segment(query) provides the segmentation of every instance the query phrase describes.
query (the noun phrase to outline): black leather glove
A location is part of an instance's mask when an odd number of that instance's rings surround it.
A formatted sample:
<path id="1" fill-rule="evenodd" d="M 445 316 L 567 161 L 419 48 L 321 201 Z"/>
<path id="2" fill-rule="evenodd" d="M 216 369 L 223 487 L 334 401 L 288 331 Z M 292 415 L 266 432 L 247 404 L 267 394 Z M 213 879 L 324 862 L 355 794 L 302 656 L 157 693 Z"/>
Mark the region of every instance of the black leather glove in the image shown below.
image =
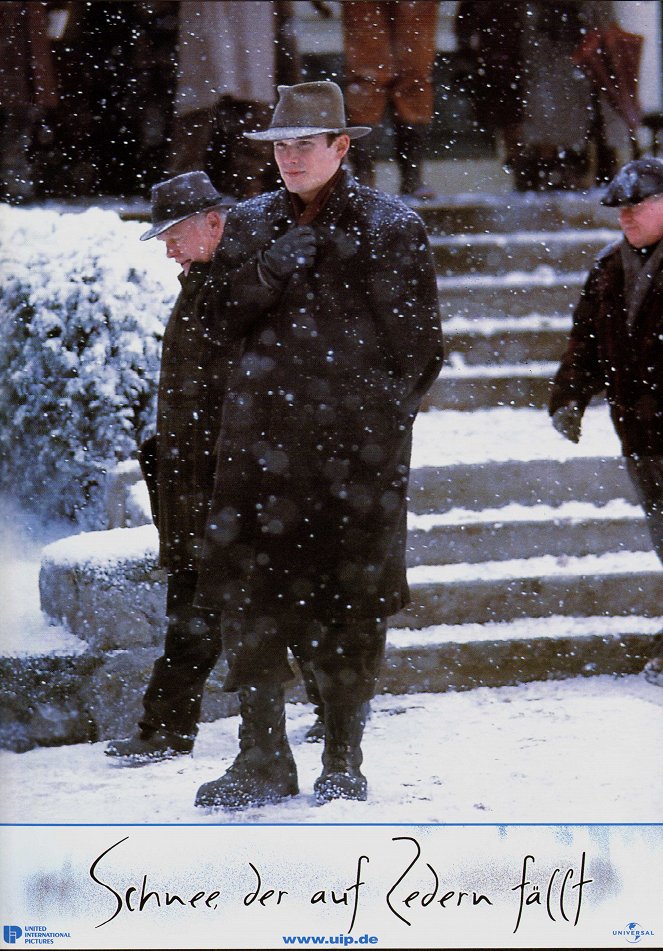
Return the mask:
<path id="1" fill-rule="evenodd" d="M 270 247 L 259 254 L 258 258 L 261 275 L 269 284 L 280 285 L 284 283 L 298 270 L 306 269 L 313 264 L 316 252 L 316 239 L 313 229 L 309 226 L 294 227 L 280 238 L 275 241 Z"/>
<path id="2" fill-rule="evenodd" d="M 576 403 L 570 403 L 559 408 L 552 414 L 552 425 L 560 434 L 573 443 L 578 443 L 581 435 L 581 428 L 582 412 Z"/>

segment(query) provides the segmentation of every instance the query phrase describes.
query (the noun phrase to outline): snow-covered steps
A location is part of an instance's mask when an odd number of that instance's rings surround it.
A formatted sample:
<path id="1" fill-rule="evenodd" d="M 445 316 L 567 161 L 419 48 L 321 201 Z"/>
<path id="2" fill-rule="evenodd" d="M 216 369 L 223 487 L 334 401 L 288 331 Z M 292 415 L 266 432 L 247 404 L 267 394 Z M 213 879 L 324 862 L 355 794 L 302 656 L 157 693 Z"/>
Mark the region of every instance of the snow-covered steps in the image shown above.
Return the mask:
<path id="1" fill-rule="evenodd" d="M 427 394 L 424 408 L 470 410 L 488 407 L 545 407 L 549 399 L 552 378 L 558 366 L 557 362 L 548 361 L 492 364 L 481 366 L 465 362 L 463 353 L 450 352 L 449 361 L 443 368 L 440 375 Z"/>
<path id="2" fill-rule="evenodd" d="M 663 594 L 663 575 L 654 553 L 646 550 L 624 551 L 577 556 L 547 554 L 528 558 L 505 558 L 479 561 L 443 563 L 421 557 L 408 572 L 413 604 L 393 622 L 395 626 L 425 627 L 435 624 L 454 624 L 562 614 L 660 614 Z M 40 583 L 42 609 L 55 621 L 63 624 L 96 652 L 153 648 L 161 644 L 165 623 L 165 578 L 156 567 L 156 533 L 150 525 L 140 528 L 88 533 L 47 546 L 42 560 Z M 510 544 L 517 548 L 517 536 L 512 522 Z"/>
<path id="3" fill-rule="evenodd" d="M 451 277 L 439 276 L 437 282 L 438 292 L 443 319 L 454 316 L 481 317 L 503 316 L 508 317 L 524 316 L 534 312 L 544 314 L 571 314 L 586 278 L 586 271 L 576 270 L 566 273 L 559 272 L 548 266 L 540 265 L 529 271 L 515 271 L 504 274 L 476 274 L 458 275 Z"/>
<path id="4" fill-rule="evenodd" d="M 477 564 L 483 562 L 535 557 L 547 554 L 556 556 L 597 554 L 620 551 L 651 551 L 651 541 L 640 506 L 623 500 L 613 500 L 603 506 L 577 502 L 568 502 L 556 507 L 513 503 L 499 508 L 479 510 L 455 509 L 442 513 L 423 515 L 409 514 L 407 561 L 410 566 L 460 563 Z"/>
<path id="5" fill-rule="evenodd" d="M 585 675 L 638 673 L 653 652 L 656 635 L 663 629 L 663 617 L 646 617 L 639 615 L 620 617 L 591 616 L 585 617 L 556 615 L 497 622 L 439 625 L 421 628 L 389 628 L 387 642 L 387 653 L 379 689 L 389 693 L 445 692 Z"/>
<path id="6" fill-rule="evenodd" d="M 653 552 L 616 552 L 582 557 L 546 555 L 534 558 L 445 565 L 420 565 L 410 569 L 408 575 L 412 599 L 406 610 L 391 620 L 394 626 L 426 627 L 436 624 L 460 624 L 562 615 L 590 616 L 603 614 L 608 617 L 635 614 L 654 617 L 661 613 L 663 602 L 663 574 L 659 560 Z"/>
<path id="7" fill-rule="evenodd" d="M 46 547 L 43 552 L 39 577 L 41 607 L 48 617 L 64 625 L 96 651 L 104 651 L 152 648 L 162 645 L 165 628 L 165 572 L 158 567 L 158 535 L 152 524 L 133 528 L 119 528 L 105 531 L 87 532 L 57 541 Z"/>
<path id="8" fill-rule="evenodd" d="M 458 354 L 467 366 L 479 366 L 483 368 L 505 364 L 548 361 L 558 363 L 564 351 L 571 323 L 564 317 L 547 318 L 491 318 L 475 321 L 464 319 L 451 320 L 443 324 L 446 352 L 452 357 Z"/>
<path id="9" fill-rule="evenodd" d="M 422 217 L 431 233 L 449 234 L 456 233 L 517 233 L 524 230 L 528 231 L 562 229 L 601 228 L 613 229 L 617 227 L 617 214 L 615 209 L 603 207 L 600 203 L 600 191 L 595 189 L 588 192 L 513 193 L 506 196 L 482 193 L 441 196 L 435 201 L 418 203 L 416 210 Z"/>
<path id="10" fill-rule="evenodd" d="M 504 274 L 515 271 L 529 271 L 540 266 L 548 266 L 560 272 L 571 271 L 581 268 L 588 269 L 599 251 L 620 236 L 620 232 L 608 229 L 584 229 L 578 230 L 519 232 L 512 234 L 471 234 L 433 235 L 430 240 L 438 271 L 443 277 L 459 273 L 468 274 Z"/>

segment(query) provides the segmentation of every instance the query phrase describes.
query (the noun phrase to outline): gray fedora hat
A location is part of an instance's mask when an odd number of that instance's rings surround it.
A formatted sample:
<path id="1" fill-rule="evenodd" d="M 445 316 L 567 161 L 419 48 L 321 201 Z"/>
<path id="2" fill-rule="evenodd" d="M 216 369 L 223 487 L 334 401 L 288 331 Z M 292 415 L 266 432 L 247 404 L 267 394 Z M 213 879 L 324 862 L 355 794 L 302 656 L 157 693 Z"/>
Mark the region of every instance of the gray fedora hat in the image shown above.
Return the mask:
<path id="1" fill-rule="evenodd" d="M 343 96 L 340 88 L 336 83 L 329 81 L 315 81 L 288 86 L 280 84 L 277 88 L 279 96 L 269 127 L 263 131 L 243 133 L 247 139 L 263 141 L 274 141 L 306 137 L 328 132 L 346 133 L 350 138 L 357 138 L 372 132 L 371 127 L 359 126 L 347 127 Z"/>
<path id="2" fill-rule="evenodd" d="M 200 212 L 220 208 L 227 208 L 236 203 L 233 199 L 218 192 L 204 171 L 191 171 L 176 176 L 153 186 L 151 190 L 151 214 L 152 226 L 140 238 L 141 242 L 155 237 L 174 225 Z"/>

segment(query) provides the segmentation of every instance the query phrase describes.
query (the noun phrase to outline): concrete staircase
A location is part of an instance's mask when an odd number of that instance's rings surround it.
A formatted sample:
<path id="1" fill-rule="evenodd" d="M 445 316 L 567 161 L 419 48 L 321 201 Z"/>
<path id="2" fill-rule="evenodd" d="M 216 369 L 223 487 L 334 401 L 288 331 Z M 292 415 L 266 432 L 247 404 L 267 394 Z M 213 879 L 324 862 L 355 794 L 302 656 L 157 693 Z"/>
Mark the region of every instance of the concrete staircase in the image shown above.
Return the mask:
<path id="1" fill-rule="evenodd" d="M 464 644 L 469 628 L 477 646 L 466 673 L 473 683 L 492 683 L 593 671 L 631 672 L 639 668 L 663 613 L 663 577 L 612 432 L 610 446 L 583 452 L 584 440 L 569 458 L 561 445 L 525 456 L 517 446 L 512 457 L 466 461 L 462 457 L 447 465 L 425 465 L 414 468 L 411 485 L 410 550 L 412 603 L 392 624 L 432 633 L 442 625 L 446 636 Z M 531 414 L 531 440 L 549 439 L 551 426 L 546 411 L 551 379 L 565 345 L 573 310 L 590 264 L 602 246 L 618 237 L 613 213 L 586 196 L 561 194 L 452 202 L 424 210 L 438 267 L 440 296 L 448 354 L 447 363 L 430 395 L 417 434 L 419 442 L 437 437 L 442 445 L 452 442 L 441 433 L 445 414 L 454 413 L 456 432 L 482 414 L 499 429 L 505 443 L 514 440 L 524 414 Z M 483 641 L 496 627 L 510 644 L 498 665 Z M 534 664 L 529 654 L 538 640 L 544 663 Z M 589 426 L 606 410 L 597 406 L 587 411 Z M 559 649 L 565 634 L 571 637 L 571 648 Z M 607 617 L 618 625 L 605 637 Z M 620 650 L 615 651 L 614 633 L 620 634 Z"/>
<path id="2" fill-rule="evenodd" d="M 600 208 L 594 196 L 561 195 L 457 196 L 419 209 L 428 226 L 436 259 L 448 360 L 416 425 L 410 493 L 409 576 L 413 603 L 391 622 L 382 689 L 391 692 L 440 691 L 584 674 L 637 672 L 650 652 L 653 637 L 663 624 L 663 579 L 603 406 L 590 407 L 587 426 L 600 434 L 573 448 L 553 432 L 545 409 L 551 378 L 563 349 L 584 276 L 596 252 L 616 235 L 612 210 Z M 40 579 L 43 610 L 82 639 L 88 649 L 76 656 L 52 659 L 58 683 L 68 685 L 55 702 L 45 695 L 50 658 L 25 659 L 20 672 L 13 658 L 5 675 L 20 679 L 41 697 L 34 716 L 23 709 L 20 729 L 9 726 L 0 743 L 18 750 L 46 742 L 70 742 L 116 735 L 131 728 L 140 709 L 140 696 L 163 636 L 164 583 L 156 564 L 156 532 L 146 526 L 62 541 L 46 549 Z M 202 716 L 208 720 L 235 711 L 233 699 L 221 692 L 222 663 L 210 680 Z M 57 730 L 44 733 L 42 710 L 68 708 Z M 497 435 L 502 449 L 481 451 Z M 290 698 L 303 699 L 301 685 L 294 685 Z"/>

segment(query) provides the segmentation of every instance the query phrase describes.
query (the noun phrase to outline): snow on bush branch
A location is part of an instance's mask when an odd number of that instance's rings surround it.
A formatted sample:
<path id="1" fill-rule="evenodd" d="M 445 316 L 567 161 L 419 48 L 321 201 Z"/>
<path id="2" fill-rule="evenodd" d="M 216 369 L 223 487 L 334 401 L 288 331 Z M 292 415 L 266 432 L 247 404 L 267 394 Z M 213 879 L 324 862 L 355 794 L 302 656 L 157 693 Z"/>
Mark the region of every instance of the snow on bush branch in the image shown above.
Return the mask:
<path id="1" fill-rule="evenodd" d="M 111 211 L 91 210 L 78 214 L 1 206 L 2 249 L 0 253 L 0 481 L 40 510 L 77 519 L 84 528 L 103 527 L 103 490 L 105 473 L 119 462 L 135 456 L 137 444 L 153 426 L 163 326 L 178 290 L 177 269 L 165 259 L 163 248 L 155 242 L 139 243 L 144 224 L 123 221 Z"/>

